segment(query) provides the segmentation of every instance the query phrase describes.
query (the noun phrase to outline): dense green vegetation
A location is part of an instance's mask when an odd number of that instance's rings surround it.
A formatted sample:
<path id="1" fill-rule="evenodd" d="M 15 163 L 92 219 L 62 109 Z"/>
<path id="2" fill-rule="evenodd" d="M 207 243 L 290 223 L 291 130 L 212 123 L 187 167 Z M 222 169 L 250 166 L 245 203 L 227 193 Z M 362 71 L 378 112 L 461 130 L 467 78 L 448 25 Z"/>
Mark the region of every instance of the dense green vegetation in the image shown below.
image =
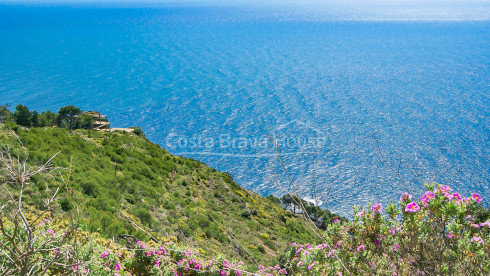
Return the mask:
<path id="1" fill-rule="evenodd" d="M 36 127 L 55 126 L 63 128 L 74 129 L 82 128 L 85 129 L 92 129 L 94 125 L 94 120 L 92 116 L 84 114 L 82 114 L 82 110 L 76 107 L 71 105 L 60 108 L 58 112 L 54 113 L 48 110 L 41 113 L 36 111 L 32 111 L 26 106 L 20 104 L 15 107 L 14 113 L 9 112 L 8 105 L 0 106 L 0 123 L 4 123 L 14 122 L 18 125 L 26 127 Z"/>
<path id="2" fill-rule="evenodd" d="M 24 201 L 42 211 L 44 204 L 46 184 L 51 190 L 61 186 L 60 200 L 53 215 L 62 216 L 79 210 L 81 217 L 81 228 L 89 232 L 97 232 L 107 239 L 125 234 L 132 235 L 141 240 L 148 240 L 150 235 L 156 239 L 174 237 L 180 243 L 199 248 L 201 253 L 213 256 L 221 255 L 231 258 L 238 257 L 251 264 L 253 258 L 263 263 L 273 260 L 292 242 L 313 242 L 318 241 L 301 216 L 283 208 L 279 199 L 272 197 L 264 198 L 237 185 L 227 173 L 219 172 L 196 160 L 174 156 L 159 146 L 148 141 L 140 131 L 133 133 L 118 132 L 114 133 L 80 129 L 76 130 L 55 127 L 27 128 L 9 122 L 5 125 L 0 125 L 0 147 L 10 146 L 13 152 L 19 151 L 21 146 L 17 140 L 16 135 L 28 152 L 30 165 L 41 165 L 58 152 L 53 166 L 64 168 L 50 175 L 36 175 L 24 192 Z M 332 221 L 333 215 L 325 210 L 322 214 L 322 224 Z"/>
<path id="3" fill-rule="evenodd" d="M 281 202 L 282 206 L 287 209 L 292 211 L 294 213 L 302 212 L 304 211 L 308 216 L 310 223 L 314 224 L 318 229 L 322 230 L 326 230 L 328 225 L 331 224 L 332 220 L 336 218 L 342 221 L 346 221 L 346 219 L 342 217 L 339 217 L 327 210 L 325 210 L 308 202 L 296 195 L 286 194 L 279 199 L 275 199 L 271 196 L 266 197 L 278 203 Z"/>

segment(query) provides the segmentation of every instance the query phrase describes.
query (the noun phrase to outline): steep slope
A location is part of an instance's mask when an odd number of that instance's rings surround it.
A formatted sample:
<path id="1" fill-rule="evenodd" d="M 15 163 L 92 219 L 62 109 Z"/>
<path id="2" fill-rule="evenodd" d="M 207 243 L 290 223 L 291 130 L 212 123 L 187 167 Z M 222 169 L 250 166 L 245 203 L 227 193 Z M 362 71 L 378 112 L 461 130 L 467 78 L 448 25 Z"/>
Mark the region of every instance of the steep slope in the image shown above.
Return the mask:
<path id="1" fill-rule="evenodd" d="M 101 234 L 109 238 L 127 234 L 133 235 L 140 239 L 148 240 L 150 235 L 156 238 L 175 237 L 179 242 L 199 248 L 201 253 L 213 256 L 220 255 L 230 258 L 239 257 L 250 262 L 255 258 L 263 263 L 273 260 L 292 242 L 317 242 L 316 237 L 301 218 L 283 209 L 276 198 L 264 198 L 237 185 L 227 173 L 219 172 L 195 160 L 171 155 L 159 146 L 148 141 L 144 136 L 130 133 L 111 133 L 88 130 L 70 130 L 58 128 L 23 128 L 11 125 L 28 153 L 30 165 L 40 165 L 59 151 L 59 155 L 54 160 L 54 166 L 63 168 L 49 175 L 36 176 L 25 192 L 25 200 L 39 209 L 43 208 L 41 187 L 47 185 L 52 188 L 60 187 L 61 192 L 57 214 L 64 215 L 68 212 L 78 212 L 84 229 Z M 20 152 L 20 144 L 14 134 L 1 124 L 0 144 L 3 148 L 8 144 L 13 152 Z"/>

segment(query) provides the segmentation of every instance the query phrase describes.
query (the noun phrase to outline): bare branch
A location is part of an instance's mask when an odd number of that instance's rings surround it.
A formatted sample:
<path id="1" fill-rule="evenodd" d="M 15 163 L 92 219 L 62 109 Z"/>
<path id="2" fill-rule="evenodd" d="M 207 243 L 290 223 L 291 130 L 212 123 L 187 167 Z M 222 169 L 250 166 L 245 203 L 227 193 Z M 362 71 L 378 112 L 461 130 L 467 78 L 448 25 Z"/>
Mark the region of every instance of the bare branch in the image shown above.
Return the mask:
<path id="1" fill-rule="evenodd" d="M 404 187 L 407 193 L 410 193 L 410 189 L 408 188 L 407 184 L 403 178 L 402 178 L 400 173 L 401 159 L 400 161 L 398 170 L 395 170 L 388 162 L 382 152 L 380 148 L 379 143 L 377 139 L 374 134 L 372 135 L 374 142 L 375 140 L 376 148 L 379 154 L 383 161 L 398 178 Z"/>
<path id="2" fill-rule="evenodd" d="M 320 238 L 333 254 L 332 254 L 340 264 L 347 272 L 350 276 L 351 273 L 343 263 L 335 252 L 327 242 L 324 236 L 320 235 L 320 230 L 312 220 L 307 211 L 302 201 L 303 200 L 297 200 L 294 196 L 292 198 L 295 202 L 302 210 L 303 215 L 306 221 L 309 228 L 316 236 Z M 282 154 L 277 144 L 277 141 L 274 141 L 274 151 L 276 158 L 278 161 L 287 177 L 291 187 L 292 187 L 295 195 L 299 198 L 299 194 L 295 184 L 284 163 Z M 281 186 L 280 182 L 277 183 Z"/>

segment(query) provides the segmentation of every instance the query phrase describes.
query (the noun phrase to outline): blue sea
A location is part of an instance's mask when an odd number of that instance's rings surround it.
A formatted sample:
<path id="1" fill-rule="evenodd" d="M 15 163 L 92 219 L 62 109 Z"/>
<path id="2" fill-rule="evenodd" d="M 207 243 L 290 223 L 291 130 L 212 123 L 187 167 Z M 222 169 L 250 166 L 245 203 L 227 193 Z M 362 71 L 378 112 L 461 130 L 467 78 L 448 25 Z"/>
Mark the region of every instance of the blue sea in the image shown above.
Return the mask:
<path id="1" fill-rule="evenodd" d="M 0 104 L 24 104 L 32 109 L 57 111 L 61 106 L 70 105 L 107 114 L 113 127 L 140 126 L 150 140 L 176 154 L 197 159 L 219 170 L 229 172 L 240 185 L 264 195 L 296 192 L 335 212 L 349 214 L 354 204 L 397 201 L 401 193 L 408 190 L 419 197 L 426 182 L 433 181 L 449 185 L 466 196 L 478 191 L 489 203 L 490 157 L 490 22 L 485 9 L 475 16 L 464 9 L 454 9 L 462 13 L 450 16 L 444 12 L 431 14 L 392 12 L 363 14 L 359 11 L 342 13 L 282 8 L 231 5 L 168 5 L 146 7 L 5 5 L 0 5 Z"/>

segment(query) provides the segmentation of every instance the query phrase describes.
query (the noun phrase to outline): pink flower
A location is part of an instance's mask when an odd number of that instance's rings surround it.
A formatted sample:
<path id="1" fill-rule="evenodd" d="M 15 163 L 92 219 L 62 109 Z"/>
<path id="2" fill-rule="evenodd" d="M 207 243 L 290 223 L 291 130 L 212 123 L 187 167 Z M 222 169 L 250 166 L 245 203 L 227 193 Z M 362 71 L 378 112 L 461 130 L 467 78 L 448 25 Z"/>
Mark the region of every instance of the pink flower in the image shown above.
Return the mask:
<path id="1" fill-rule="evenodd" d="M 481 227 L 477 224 L 471 223 L 471 225 L 470 223 L 471 227 L 477 228 Z"/>
<path id="2" fill-rule="evenodd" d="M 76 265 L 73 265 L 73 270 L 78 270 L 78 265 L 74 264 Z"/>
<path id="3" fill-rule="evenodd" d="M 105 258 L 110 254 L 106 251 L 105 250 L 102 254 L 101 252 L 100 258 Z"/>
<path id="4" fill-rule="evenodd" d="M 484 244 L 484 242 L 482 238 L 478 237 L 473 237 L 471 240 L 471 242 L 477 242 L 481 244 Z"/>
<path id="5" fill-rule="evenodd" d="M 359 252 L 361 250 L 365 250 L 365 246 L 363 245 L 359 245 L 356 250 Z"/>
<path id="6" fill-rule="evenodd" d="M 116 263 L 115 268 L 116 271 L 118 271 L 122 268 L 121 267 L 119 263 Z"/>
<path id="7" fill-rule="evenodd" d="M 374 213 L 381 213 L 383 209 L 383 208 L 381 204 L 377 203 L 378 204 L 374 204 L 371 208 Z"/>
<path id="8" fill-rule="evenodd" d="M 480 203 L 482 201 L 482 197 L 477 193 L 473 193 L 475 194 L 472 194 L 472 199 L 476 201 L 478 203 Z"/>
<path id="9" fill-rule="evenodd" d="M 405 212 L 412 212 L 414 213 L 421 209 L 420 208 L 416 202 L 412 202 L 408 204 L 407 203 L 405 210 Z"/>
<path id="10" fill-rule="evenodd" d="M 449 232 L 447 237 L 450 239 L 454 237 L 453 231 L 451 231 Z"/>
<path id="11" fill-rule="evenodd" d="M 56 237 L 55 236 L 54 230 L 50 229 L 49 229 L 46 231 L 52 235 L 52 237 Z"/>
<path id="12" fill-rule="evenodd" d="M 362 217 L 364 215 L 364 211 L 361 211 L 357 213 L 356 216 L 358 217 Z"/>
<path id="13" fill-rule="evenodd" d="M 313 266 L 314 266 L 316 262 L 314 261 L 308 266 L 308 270 L 311 270 Z"/>
<path id="14" fill-rule="evenodd" d="M 439 189 L 443 194 L 445 194 L 453 190 L 453 188 L 452 190 L 449 186 L 445 185 L 444 186 L 440 186 Z"/>
<path id="15" fill-rule="evenodd" d="M 391 228 L 391 234 L 394 235 L 396 234 L 396 232 L 394 228 Z"/>
<path id="16" fill-rule="evenodd" d="M 421 201 L 425 203 L 431 201 L 429 200 L 432 200 L 430 199 L 435 197 L 434 193 L 430 191 L 427 191 L 420 199 Z"/>
<path id="17" fill-rule="evenodd" d="M 486 222 L 480 224 L 480 226 L 483 226 L 481 227 L 486 226 L 488 228 L 490 228 L 490 221 L 486 221 Z"/>
<path id="18" fill-rule="evenodd" d="M 380 241 L 376 239 L 375 241 L 375 245 L 379 245 L 380 243 Z"/>
<path id="19" fill-rule="evenodd" d="M 159 261 L 157 260 L 155 260 L 154 265 L 155 267 L 159 267 L 160 265 Z M 197 268 L 199 268 L 198 266 Z"/>
<path id="20" fill-rule="evenodd" d="M 409 194 L 405 192 L 405 194 L 404 192 L 400 198 L 400 202 L 403 202 L 405 200 L 410 200 L 412 199 L 412 195 Z"/>
<path id="21" fill-rule="evenodd" d="M 393 250 L 396 251 L 397 251 L 400 246 L 401 245 L 396 244 L 394 245 L 393 246 Z"/>
<path id="22" fill-rule="evenodd" d="M 447 193 L 444 195 L 446 199 L 444 200 L 448 202 L 453 198 L 453 195 L 450 193 Z"/>
<path id="23" fill-rule="evenodd" d="M 338 223 L 339 221 L 337 218 L 333 220 L 333 223 Z"/>
<path id="24" fill-rule="evenodd" d="M 166 252 L 164 248 L 162 247 L 158 248 L 160 249 L 159 253 L 162 255 L 166 255 Z"/>
<path id="25" fill-rule="evenodd" d="M 138 241 L 137 244 L 137 246 L 142 247 L 140 248 L 145 248 L 146 246 L 142 241 Z"/>
<path id="26" fill-rule="evenodd" d="M 455 200 L 456 198 L 457 203 L 458 202 L 463 198 L 458 194 L 460 193 L 453 193 L 452 195 Z"/>

